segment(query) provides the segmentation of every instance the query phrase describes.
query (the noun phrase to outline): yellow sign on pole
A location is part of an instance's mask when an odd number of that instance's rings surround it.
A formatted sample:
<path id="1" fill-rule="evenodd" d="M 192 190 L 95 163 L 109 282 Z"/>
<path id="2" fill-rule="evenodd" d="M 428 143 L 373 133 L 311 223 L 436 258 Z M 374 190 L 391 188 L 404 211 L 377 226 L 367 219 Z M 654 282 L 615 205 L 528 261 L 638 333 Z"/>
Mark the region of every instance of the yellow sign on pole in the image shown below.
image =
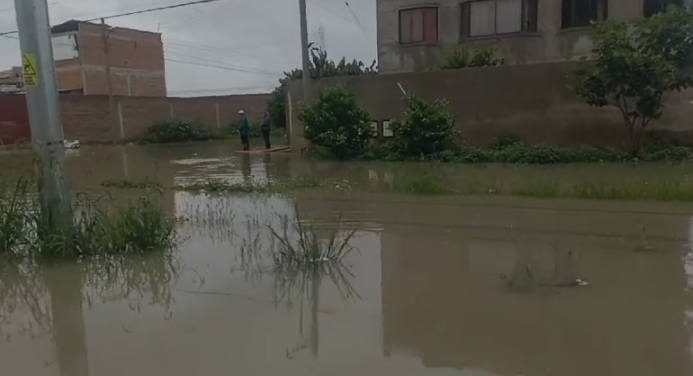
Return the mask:
<path id="1" fill-rule="evenodd" d="M 25 86 L 34 87 L 39 85 L 39 81 L 37 69 L 36 58 L 36 54 L 24 54 L 23 57 L 23 77 Z"/>

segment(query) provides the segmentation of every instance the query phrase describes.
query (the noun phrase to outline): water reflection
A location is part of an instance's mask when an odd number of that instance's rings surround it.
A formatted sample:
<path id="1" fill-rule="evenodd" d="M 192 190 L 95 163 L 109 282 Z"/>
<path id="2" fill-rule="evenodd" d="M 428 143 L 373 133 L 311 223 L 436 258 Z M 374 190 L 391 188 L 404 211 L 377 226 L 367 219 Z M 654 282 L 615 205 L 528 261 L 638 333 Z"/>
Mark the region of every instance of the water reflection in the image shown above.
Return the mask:
<path id="1" fill-rule="evenodd" d="M 250 182 L 252 178 L 251 158 L 250 154 L 244 153 L 242 154 L 241 154 L 239 160 L 241 171 L 243 178 L 246 182 Z"/>
<path id="2" fill-rule="evenodd" d="M 45 283 L 49 291 L 52 322 L 52 336 L 60 376 L 89 376 L 89 371 L 85 327 L 83 312 L 83 293 L 82 272 L 77 264 L 67 264 L 57 268 L 45 268 L 43 274 Z"/>
<path id="3" fill-rule="evenodd" d="M 50 368 L 55 365 L 60 376 L 89 376 L 85 312 L 105 304 L 118 304 L 124 301 L 132 311 L 141 313 L 145 307 L 154 305 L 167 311 L 163 318 L 171 318 L 174 301 L 171 292 L 171 287 L 176 283 L 181 270 L 171 253 L 163 253 L 155 256 L 123 259 L 102 260 L 98 262 L 64 263 L 53 266 L 32 267 L 7 260 L 0 261 L 0 330 L 10 351 L 17 342 L 22 346 L 31 346 L 32 341 L 45 342 L 48 338 L 53 345 L 53 361 L 47 360 L 40 365 Z M 9 361 L 10 371 L 14 368 Z"/>
<path id="4" fill-rule="evenodd" d="M 300 192 L 296 194 L 302 217 L 313 223 L 331 225 L 341 212 L 349 223 L 368 230 L 359 232 L 352 245 L 361 250 L 345 257 L 343 266 L 326 265 L 319 271 L 275 270 L 269 252 L 274 246 L 268 226 L 280 227 L 279 216 L 295 218 L 293 197 L 220 197 L 171 193 L 172 212 L 191 219 L 178 227 L 185 240 L 179 253 L 166 258 L 106 264 L 81 264 L 77 271 L 56 267 L 54 277 L 26 265 L 0 264 L 0 325 L 5 343 L 0 343 L 0 375 L 79 376 L 87 369 L 99 376 L 130 374 L 190 375 L 195 373 L 224 374 L 231 369 L 250 374 L 325 375 L 377 374 L 382 375 L 544 375 L 579 376 L 592 374 L 616 376 L 691 375 L 693 300 L 683 289 L 681 245 L 693 236 L 693 220 L 686 205 L 524 200 L 499 197 L 421 197 Z M 181 149 L 129 149 L 127 160 L 115 157 L 101 163 L 130 163 L 128 172 L 135 180 L 146 172 L 142 166 L 159 162 L 166 186 L 175 181 L 213 177 L 243 182 L 249 165 L 231 149 L 186 146 Z M 275 179 L 289 173 L 338 176 L 370 184 L 390 184 L 394 177 L 428 168 L 376 164 L 360 165 L 291 161 L 280 154 L 248 158 L 252 180 Z M 523 293 L 507 288 L 498 275 L 521 276 L 530 269 L 533 288 Z M 661 253 L 632 252 L 641 240 L 642 226 L 647 226 L 648 243 Z M 693 288 L 693 249 L 683 255 L 686 277 Z M 588 279 L 593 285 L 574 289 L 561 283 L 578 278 Z M 452 172 L 480 174 L 483 168 L 450 167 Z M 570 175 L 588 174 L 593 167 L 577 166 Z M 619 174 L 608 166 L 599 168 L 608 179 Z M 113 175 L 118 168 L 89 167 Z M 547 167 L 557 178 L 567 175 L 563 170 Z M 77 314 L 80 295 L 82 318 Z"/>

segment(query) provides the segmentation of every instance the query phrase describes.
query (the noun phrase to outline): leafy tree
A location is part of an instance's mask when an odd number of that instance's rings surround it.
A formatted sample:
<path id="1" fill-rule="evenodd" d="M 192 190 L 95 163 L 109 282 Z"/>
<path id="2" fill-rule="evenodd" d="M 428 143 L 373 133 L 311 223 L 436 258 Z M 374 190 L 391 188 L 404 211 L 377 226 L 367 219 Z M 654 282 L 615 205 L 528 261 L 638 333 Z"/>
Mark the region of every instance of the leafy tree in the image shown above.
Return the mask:
<path id="1" fill-rule="evenodd" d="M 440 70 L 452 70 L 477 67 L 499 66 L 504 64 L 504 59 L 495 57 L 496 48 L 485 48 L 477 49 L 473 51 L 465 50 L 458 48 L 454 49 L 447 57 L 445 61 L 439 67 Z"/>
<path id="2" fill-rule="evenodd" d="M 393 152 L 401 156 L 414 157 L 427 156 L 452 149 L 456 143 L 456 132 L 454 128 L 454 118 L 447 109 L 447 101 L 437 100 L 431 103 L 425 101 L 410 93 L 406 98 L 407 105 L 402 118 L 393 122 L 392 127 L 394 134 L 394 139 L 390 147 Z"/>
<path id="3" fill-rule="evenodd" d="M 323 49 L 310 44 L 310 55 L 311 78 L 316 79 L 318 78 L 340 76 L 350 76 L 370 74 L 377 74 L 378 70 L 375 59 L 368 67 L 361 61 L 353 60 L 350 62 L 344 57 L 337 62 L 329 59 L 326 51 Z M 295 69 L 288 72 L 284 72 L 284 77 L 279 80 L 279 85 L 272 91 L 268 106 L 268 110 L 272 123 L 277 127 L 286 128 L 286 95 L 287 85 L 294 80 L 302 79 L 303 75 L 302 69 Z"/>
<path id="4" fill-rule="evenodd" d="M 660 55 L 677 69 L 677 77 L 671 89 L 680 90 L 693 86 L 690 69 L 693 65 L 693 12 L 689 9 L 682 8 L 675 6 L 669 6 L 665 12 L 656 14 L 638 25 L 637 34 L 640 44 Z"/>
<path id="5" fill-rule="evenodd" d="M 303 104 L 299 107 L 298 118 L 304 123 L 304 137 L 314 145 L 324 148 L 334 157 L 340 159 L 347 159 L 359 156 L 367 149 L 373 134 L 370 117 L 368 113 L 360 107 L 354 95 L 343 87 L 335 86 L 323 90 L 315 102 L 307 104 Z"/>
<path id="6" fill-rule="evenodd" d="M 635 22 L 610 21 L 593 24 L 593 61 L 588 64 L 587 68 L 577 72 L 574 88 L 577 94 L 583 97 L 590 105 L 598 107 L 611 106 L 619 109 L 626 129 L 631 153 L 636 154 L 641 150 L 645 131 L 652 120 L 660 118 L 664 107 L 663 95 L 669 91 L 689 88 L 692 81 L 688 69 L 693 61 L 693 12 L 679 8 L 669 8 L 666 12 L 655 15 L 648 19 Z"/>

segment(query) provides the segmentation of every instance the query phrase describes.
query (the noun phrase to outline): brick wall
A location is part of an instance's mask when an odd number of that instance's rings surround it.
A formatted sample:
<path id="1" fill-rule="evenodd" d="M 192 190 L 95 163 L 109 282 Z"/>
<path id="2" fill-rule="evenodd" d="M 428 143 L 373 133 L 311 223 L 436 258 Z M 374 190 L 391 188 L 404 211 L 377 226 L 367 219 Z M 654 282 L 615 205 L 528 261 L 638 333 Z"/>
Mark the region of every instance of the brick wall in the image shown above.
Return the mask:
<path id="1" fill-rule="evenodd" d="M 0 94 L 0 145 L 23 143 L 30 140 L 31 134 L 28 125 L 28 110 L 22 96 Z"/>
<path id="2" fill-rule="evenodd" d="M 146 98 L 116 97 L 117 107 L 112 121 L 109 115 L 109 104 L 107 96 L 60 95 L 60 104 L 65 138 L 71 140 L 79 140 L 84 143 L 116 143 L 135 138 L 154 122 L 173 118 L 200 121 L 212 127 L 221 127 L 237 119 L 239 110 L 243 109 L 252 119 L 259 120 L 266 108 L 269 94 L 184 98 Z M 0 95 L 0 142 L 4 144 L 20 142 L 29 139 L 30 135 L 26 104 L 23 96 Z"/>
<path id="3" fill-rule="evenodd" d="M 581 63 L 546 63 L 430 72 L 391 74 L 320 79 L 315 81 L 314 88 L 316 92 L 322 87 L 333 85 L 344 85 L 354 92 L 360 104 L 370 113 L 374 120 L 382 121 L 401 117 L 404 104 L 398 83 L 407 91 L 428 100 L 443 99 L 449 102 L 448 108 L 455 117 L 457 127 L 467 141 L 477 144 L 488 144 L 501 134 L 512 133 L 529 142 L 568 146 L 584 144 L 612 146 L 624 145 L 625 130 L 620 113 L 616 108 L 596 108 L 588 106 L 583 99 L 576 96 L 568 87 L 570 76 L 580 67 Z M 676 140 L 687 144 L 693 142 L 693 103 L 693 90 L 668 95 L 663 117 L 649 125 L 657 139 Z M 300 82 L 296 81 L 290 85 L 290 97 L 292 101 L 292 145 L 304 145 L 300 123 L 296 118 L 295 105 L 302 96 Z"/>
<path id="4" fill-rule="evenodd" d="M 114 95 L 131 96 L 160 97 L 166 97 L 165 65 L 163 44 L 160 33 L 156 33 L 122 28 L 111 28 L 108 38 L 113 89 Z M 84 72 L 85 84 L 85 94 L 94 95 L 104 95 L 108 94 L 105 69 L 106 63 L 106 55 L 104 51 L 103 32 L 102 26 L 88 23 L 82 23 L 78 34 L 81 68 Z"/>

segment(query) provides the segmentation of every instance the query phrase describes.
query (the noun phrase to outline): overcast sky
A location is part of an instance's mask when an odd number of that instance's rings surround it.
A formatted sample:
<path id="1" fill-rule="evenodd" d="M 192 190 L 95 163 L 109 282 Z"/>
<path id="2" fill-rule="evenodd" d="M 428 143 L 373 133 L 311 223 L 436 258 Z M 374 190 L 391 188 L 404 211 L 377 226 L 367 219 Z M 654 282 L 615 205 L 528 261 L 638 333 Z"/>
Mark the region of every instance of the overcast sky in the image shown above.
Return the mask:
<path id="1" fill-rule="evenodd" d="M 110 25 L 162 32 L 166 58 L 190 63 L 166 62 L 167 85 L 170 95 L 189 96 L 268 91 L 275 86 L 281 72 L 300 66 L 300 44 L 298 0 L 222 0 L 218 2 L 107 20 Z M 330 56 L 336 59 L 344 56 L 369 63 L 376 57 L 375 16 L 375 0 L 349 0 L 348 5 L 342 0 L 307 0 L 309 39 L 317 43 L 324 42 Z M 90 19 L 186 2 L 191 0 L 48 0 L 52 25 L 72 19 Z M 17 39 L 0 38 L 0 71 L 19 65 L 20 55 Z M 0 33 L 15 30 L 14 0 L 0 0 Z"/>

